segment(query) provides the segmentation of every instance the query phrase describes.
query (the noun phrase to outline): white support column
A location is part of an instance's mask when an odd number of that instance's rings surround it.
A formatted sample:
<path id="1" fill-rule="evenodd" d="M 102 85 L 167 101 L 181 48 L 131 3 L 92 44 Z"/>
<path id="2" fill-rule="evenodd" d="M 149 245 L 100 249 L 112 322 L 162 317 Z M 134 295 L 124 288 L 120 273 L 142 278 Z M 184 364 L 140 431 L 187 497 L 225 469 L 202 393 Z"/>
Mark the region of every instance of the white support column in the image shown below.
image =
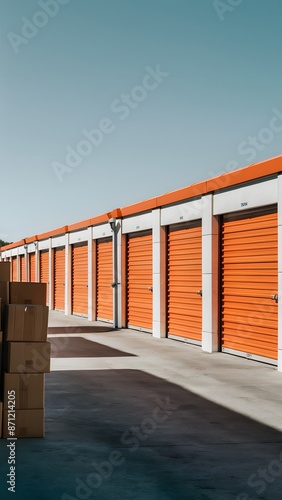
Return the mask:
<path id="1" fill-rule="evenodd" d="M 219 271 L 218 267 L 219 247 L 219 229 L 218 218 L 213 215 L 213 195 L 210 194 L 203 197 L 202 230 L 202 350 L 209 353 L 215 352 L 219 351 L 219 327 L 218 323 L 219 307 Z"/>
<path id="2" fill-rule="evenodd" d="M 72 313 L 71 306 L 71 294 L 72 278 L 71 274 L 72 258 L 71 246 L 69 242 L 69 233 L 66 233 L 65 238 L 65 315 L 69 315 Z"/>
<path id="3" fill-rule="evenodd" d="M 93 317 L 93 321 L 97 321 L 97 240 L 93 238 L 92 243 L 92 271 L 93 269 L 92 276 L 92 299 Z"/>
<path id="4" fill-rule="evenodd" d="M 52 239 L 50 236 L 49 240 L 49 244 L 48 263 L 48 285 L 49 283 L 48 292 L 48 299 L 49 309 L 52 310 L 54 309 L 54 250 L 52 247 Z"/>
<path id="5" fill-rule="evenodd" d="M 96 264 L 95 259 L 95 243 L 93 240 L 93 226 L 88 227 L 88 320 L 94 322 L 95 318 L 94 295 L 94 279 L 93 279 L 95 271 Z"/>
<path id="6" fill-rule="evenodd" d="M 117 235 L 117 257 L 116 261 L 117 265 L 117 283 L 118 281 L 116 298 L 117 300 L 117 328 L 122 328 L 123 324 L 123 306 L 122 302 L 124 297 L 123 290 L 124 283 L 123 278 L 123 245 L 125 241 L 122 234 L 122 220 L 118 219 L 116 223 L 118 228 Z"/>
<path id="7" fill-rule="evenodd" d="M 153 226 L 153 337 L 161 338 L 166 336 L 166 316 L 165 318 L 166 310 L 166 249 L 165 245 L 166 241 L 165 236 L 165 228 L 161 226 L 161 209 L 157 209 L 152 212 Z"/>
<path id="8" fill-rule="evenodd" d="M 120 283 L 121 273 L 120 274 L 121 268 L 121 220 L 114 218 L 110 220 L 112 235 L 112 270 L 113 304 L 113 328 L 119 328 L 121 324 L 122 313 L 120 305 L 121 303 L 121 287 Z"/>
<path id="9" fill-rule="evenodd" d="M 36 241 L 35 244 L 35 257 L 36 275 L 36 282 L 40 282 L 40 259 L 39 261 L 40 255 L 38 245 L 38 241 Z"/>
<path id="10" fill-rule="evenodd" d="M 17 247 L 17 253 L 16 260 L 17 258 L 16 267 L 16 281 L 20 281 L 20 262 L 19 251 L 19 247 Z"/>
<path id="11" fill-rule="evenodd" d="M 127 324 L 127 309 L 126 311 L 127 305 L 127 234 L 122 234 L 121 230 L 120 239 L 120 245 L 119 249 L 120 255 L 120 269 L 121 273 L 120 278 L 120 314 L 121 328 L 126 328 Z"/>
<path id="12" fill-rule="evenodd" d="M 24 262 L 25 266 L 26 278 L 26 282 L 28 282 L 30 281 L 29 276 L 29 257 L 27 245 L 25 243 L 24 247 L 25 255 L 24 259 L 26 260 Z"/>
<path id="13" fill-rule="evenodd" d="M 277 290 L 278 296 L 278 305 L 277 303 L 278 311 L 278 371 L 282 373 L 282 175 L 278 175 L 278 208 L 277 206 L 278 213 L 278 292 Z"/>

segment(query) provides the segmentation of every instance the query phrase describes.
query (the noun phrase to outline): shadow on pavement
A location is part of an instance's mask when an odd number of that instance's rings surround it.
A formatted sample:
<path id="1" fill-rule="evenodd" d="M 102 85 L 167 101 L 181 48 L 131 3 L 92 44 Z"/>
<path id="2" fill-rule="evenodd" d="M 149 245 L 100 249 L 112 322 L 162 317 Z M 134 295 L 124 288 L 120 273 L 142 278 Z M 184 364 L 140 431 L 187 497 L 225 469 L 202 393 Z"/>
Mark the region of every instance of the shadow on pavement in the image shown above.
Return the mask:
<path id="1" fill-rule="evenodd" d="M 57 327 L 48 327 L 48 334 L 73 334 L 94 333 L 102 333 L 106 332 L 115 331 L 112 326 L 100 326 L 96 325 L 88 326 L 83 326 L 77 325 L 79 326 Z"/>
<path id="2" fill-rule="evenodd" d="M 79 337 L 49 337 L 48 340 L 51 344 L 51 358 L 77 358 L 90 357 L 94 358 L 103 357 L 118 357 L 131 356 L 135 357 L 135 355 L 130 353 L 124 352 L 107 346 L 96 342 L 90 341 L 86 339 Z"/>
<path id="3" fill-rule="evenodd" d="M 13 499 L 67 500 L 82 499 L 117 500 L 191 500 L 251 500 L 258 499 L 271 500 L 281 498 L 282 464 L 279 472 L 280 455 L 282 448 L 281 433 L 256 421 L 210 401 L 165 380 L 141 371 L 127 370 L 67 371 L 53 372 L 46 377 L 46 439 L 17 440 L 17 493 L 13 495 Z M 1 482 L 7 471 L 6 443 L 2 440 L 1 456 Z M 268 470 L 268 480 L 259 477 L 260 470 Z M 1 499 L 12 498 L 1 489 Z"/>

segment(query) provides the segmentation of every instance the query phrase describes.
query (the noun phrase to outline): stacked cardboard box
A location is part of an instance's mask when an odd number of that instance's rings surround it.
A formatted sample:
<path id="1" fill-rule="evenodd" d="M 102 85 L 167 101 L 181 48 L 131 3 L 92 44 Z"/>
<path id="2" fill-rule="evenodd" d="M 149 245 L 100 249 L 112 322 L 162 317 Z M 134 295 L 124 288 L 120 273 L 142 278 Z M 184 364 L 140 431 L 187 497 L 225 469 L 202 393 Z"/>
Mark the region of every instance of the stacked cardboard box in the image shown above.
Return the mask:
<path id="1" fill-rule="evenodd" d="M 0 262 L 0 439 L 2 436 L 2 427 L 3 405 L 3 349 L 4 343 L 3 332 L 3 328 L 5 305 L 5 300 L 2 300 L 2 291 L 4 291 L 4 299 L 7 298 L 5 294 L 7 289 L 7 284 L 10 279 L 10 262 Z"/>
<path id="2" fill-rule="evenodd" d="M 0 287 L 2 331 L 0 335 L 0 349 L 2 346 L 2 359 L 0 375 L 1 383 L 1 399 L 3 403 L 0 407 L 2 419 L 2 434 L 3 438 L 14 437 L 18 438 L 25 437 L 44 437 L 44 374 L 50 372 L 50 344 L 47 340 L 48 316 L 48 308 L 46 304 L 46 284 L 40 283 L 25 283 L 11 282 L 3 279 L 4 275 L 1 271 L 3 264 L 10 264 L 0 262 Z"/>

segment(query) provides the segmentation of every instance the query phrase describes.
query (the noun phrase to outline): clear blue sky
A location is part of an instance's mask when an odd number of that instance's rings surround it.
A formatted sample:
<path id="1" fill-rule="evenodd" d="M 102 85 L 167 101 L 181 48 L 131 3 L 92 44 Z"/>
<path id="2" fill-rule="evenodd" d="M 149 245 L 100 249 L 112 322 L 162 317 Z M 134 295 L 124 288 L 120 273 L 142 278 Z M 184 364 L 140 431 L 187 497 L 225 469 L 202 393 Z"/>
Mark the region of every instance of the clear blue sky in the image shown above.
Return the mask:
<path id="1" fill-rule="evenodd" d="M 231 168 L 237 168 L 281 154 L 282 124 L 282 67 L 281 63 L 282 35 L 281 27 L 282 11 L 281 0 L 127 0 L 2 0 L 0 9 L 1 19 L 1 127 L 0 142 L 2 215 L 0 225 L 0 238 L 13 241 L 96 215 L 203 180 Z M 66 153 L 78 148 L 81 154 L 74 158 Z M 86 137 L 94 129 L 100 129 L 93 132 L 91 144 Z M 275 118 L 274 108 L 281 117 Z"/>

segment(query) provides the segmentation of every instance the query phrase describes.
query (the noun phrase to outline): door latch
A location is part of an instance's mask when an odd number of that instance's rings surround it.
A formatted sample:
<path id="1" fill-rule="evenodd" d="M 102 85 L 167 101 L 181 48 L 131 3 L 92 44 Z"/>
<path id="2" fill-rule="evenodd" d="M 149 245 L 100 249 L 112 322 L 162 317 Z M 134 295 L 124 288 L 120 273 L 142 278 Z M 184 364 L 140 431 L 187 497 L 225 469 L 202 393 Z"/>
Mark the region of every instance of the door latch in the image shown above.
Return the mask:
<path id="1" fill-rule="evenodd" d="M 271 300 L 273 300 L 277 302 L 278 302 L 278 294 L 275 294 L 271 296 Z"/>
<path id="2" fill-rule="evenodd" d="M 197 293 L 198 295 L 202 296 L 202 290 L 198 290 Z"/>

